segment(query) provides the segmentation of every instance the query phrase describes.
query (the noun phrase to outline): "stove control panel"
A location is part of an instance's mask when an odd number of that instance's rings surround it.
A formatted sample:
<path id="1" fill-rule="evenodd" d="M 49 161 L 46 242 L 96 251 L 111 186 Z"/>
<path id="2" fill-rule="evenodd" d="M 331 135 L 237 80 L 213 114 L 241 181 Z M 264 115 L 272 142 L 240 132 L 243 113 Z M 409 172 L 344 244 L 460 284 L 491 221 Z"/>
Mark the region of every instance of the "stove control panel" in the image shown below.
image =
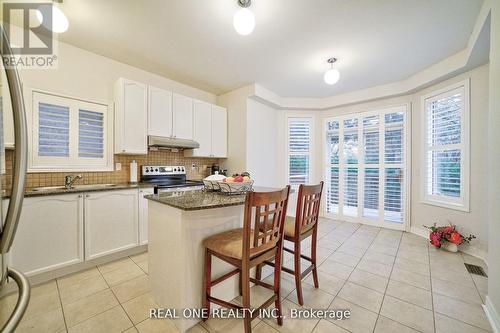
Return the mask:
<path id="1" fill-rule="evenodd" d="M 142 166 L 141 171 L 141 175 L 146 176 L 152 176 L 173 175 L 181 175 L 186 174 L 186 171 L 184 166 Z"/>

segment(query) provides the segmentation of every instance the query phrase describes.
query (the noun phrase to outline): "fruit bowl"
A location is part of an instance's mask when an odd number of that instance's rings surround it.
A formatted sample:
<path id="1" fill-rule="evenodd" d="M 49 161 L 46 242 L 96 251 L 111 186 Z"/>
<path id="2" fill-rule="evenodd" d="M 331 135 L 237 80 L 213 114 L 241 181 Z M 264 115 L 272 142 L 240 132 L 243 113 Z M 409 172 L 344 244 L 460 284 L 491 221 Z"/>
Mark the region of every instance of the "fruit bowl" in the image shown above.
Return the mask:
<path id="1" fill-rule="evenodd" d="M 242 182 L 218 182 L 218 185 L 220 189 L 221 193 L 228 194 L 243 194 L 247 192 L 252 191 L 254 181 L 252 180 L 248 180 L 250 181 Z"/>

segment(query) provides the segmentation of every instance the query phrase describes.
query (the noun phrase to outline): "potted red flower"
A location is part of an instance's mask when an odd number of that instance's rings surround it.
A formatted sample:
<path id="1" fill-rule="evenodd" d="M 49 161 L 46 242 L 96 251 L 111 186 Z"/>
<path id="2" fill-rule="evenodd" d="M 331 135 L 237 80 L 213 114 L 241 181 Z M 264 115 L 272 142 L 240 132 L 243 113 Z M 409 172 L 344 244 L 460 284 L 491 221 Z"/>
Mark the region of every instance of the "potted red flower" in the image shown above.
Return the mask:
<path id="1" fill-rule="evenodd" d="M 452 252 L 458 252 L 458 245 L 459 245 L 465 242 L 469 243 L 472 239 L 476 238 L 473 234 L 466 237 L 461 234 L 456 230 L 456 226 L 452 225 L 446 226 L 437 227 L 436 223 L 432 226 L 425 226 L 430 232 L 429 236 L 430 242 L 433 246 Z"/>

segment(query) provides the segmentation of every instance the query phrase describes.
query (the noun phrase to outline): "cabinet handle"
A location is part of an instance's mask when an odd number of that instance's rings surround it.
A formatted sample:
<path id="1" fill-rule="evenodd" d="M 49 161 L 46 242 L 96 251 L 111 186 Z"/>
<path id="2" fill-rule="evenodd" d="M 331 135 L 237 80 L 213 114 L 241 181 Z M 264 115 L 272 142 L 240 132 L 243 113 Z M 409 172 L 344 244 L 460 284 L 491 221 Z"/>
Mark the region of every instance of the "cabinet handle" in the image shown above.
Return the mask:
<path id="1" fill-rule="evenodd" d="M 82 195 L 78 195 L 78 198 L 82 198 L 83 196 Z"/>
<path id="2" fill-rule="evenodd" d="M 86 194 L 88 195 L 85 195 L 86 198 L 90 197 L 90 195 Z"/>

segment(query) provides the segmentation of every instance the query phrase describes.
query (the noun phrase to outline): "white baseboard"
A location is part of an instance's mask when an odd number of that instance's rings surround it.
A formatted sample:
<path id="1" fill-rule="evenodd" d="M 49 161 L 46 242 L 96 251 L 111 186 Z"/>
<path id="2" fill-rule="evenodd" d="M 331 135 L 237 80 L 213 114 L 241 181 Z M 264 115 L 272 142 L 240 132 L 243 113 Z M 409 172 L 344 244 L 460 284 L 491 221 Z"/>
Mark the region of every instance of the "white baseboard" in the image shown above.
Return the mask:
<path id="1" fill-rule="evenodd" d="M 491 326 L 494 333 L 500 333 L 500 318 L 499 314 L 492 304 L 491 299 L 487 296 L 486 295 L 486 300 L 484 306 L 483 304 L 483 308 L 489 321 Z"/>

